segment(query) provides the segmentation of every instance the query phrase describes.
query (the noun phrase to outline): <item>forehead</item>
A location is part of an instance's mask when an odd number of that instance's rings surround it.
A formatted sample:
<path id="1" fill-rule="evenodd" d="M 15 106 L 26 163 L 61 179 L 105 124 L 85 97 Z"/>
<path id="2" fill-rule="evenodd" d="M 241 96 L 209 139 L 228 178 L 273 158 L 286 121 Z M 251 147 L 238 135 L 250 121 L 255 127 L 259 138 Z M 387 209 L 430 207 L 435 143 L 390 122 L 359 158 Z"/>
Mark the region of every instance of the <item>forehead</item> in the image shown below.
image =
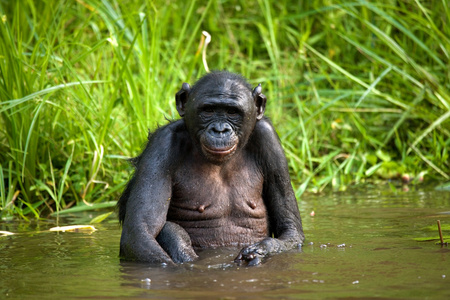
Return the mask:
<path id="1" fill-rule="evenodd" d="M 248 83 L 245 78 L 237 74 L 232 73 L 225 71 L 220 71 L 216 72 L 213 72 L 206 75 L 199 79 L 192 88 L 191 93 L 190 93 L 192 97 L 198 98 L 198 97 L 202 98 L 206 96 L 216 97 L 219 96 L 224 96 L 228 98 L 235 98 L 233 99 L 246 98 L 251 97 L 252 88 Z"/>
<path id="2" fill-rule="evenodd" d="M 245 100 L 251 96 L 251 90 L 242 82 L 236 79 L 230 78 L 224 78 L 218 77 L 216 78 L 209 78 L 209 80 L 204 80 L 199 82 L 193 87 L 191 95 L 195 98 L 205 98 L 216 97 L 233 99 L 238 100 Z"/>
<path id="3" fill-rule="evenodd" d="M 232 106 L 239 107 L 245 110 L 251 109 L 253 106 L 252 86 L 240 75 L 224 71 L 220 71 L 207 74 L 196 82 L 189 93 L 188 104 L 196 107 L 209 106 Z"/>

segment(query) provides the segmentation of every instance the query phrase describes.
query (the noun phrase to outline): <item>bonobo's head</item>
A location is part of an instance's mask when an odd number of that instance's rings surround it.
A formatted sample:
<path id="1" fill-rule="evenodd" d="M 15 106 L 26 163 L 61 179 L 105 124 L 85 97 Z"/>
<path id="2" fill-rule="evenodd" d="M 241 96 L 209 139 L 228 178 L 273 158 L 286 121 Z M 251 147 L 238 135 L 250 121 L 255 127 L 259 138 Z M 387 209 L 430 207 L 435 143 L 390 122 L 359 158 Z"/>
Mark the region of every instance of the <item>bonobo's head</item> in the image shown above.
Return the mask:
<path id="1" fill-rule="evenodd" d="M 192 88 L 187 83 L 183 83 L 182 88 L 176 95 L 176 105 L 180 116 L 184 118 L 187 128 L 192 139 L 197 145 L 205 157 L 211 162 L 222 163 L 229 159 L 235 152 L 244 147 L 258 120 L 262 118 L 265 110 L 266 98 L 261 92 L 260 84 L 254 89 L 239 75 L 223 71 L 210 73 L 199 79 Z"/>

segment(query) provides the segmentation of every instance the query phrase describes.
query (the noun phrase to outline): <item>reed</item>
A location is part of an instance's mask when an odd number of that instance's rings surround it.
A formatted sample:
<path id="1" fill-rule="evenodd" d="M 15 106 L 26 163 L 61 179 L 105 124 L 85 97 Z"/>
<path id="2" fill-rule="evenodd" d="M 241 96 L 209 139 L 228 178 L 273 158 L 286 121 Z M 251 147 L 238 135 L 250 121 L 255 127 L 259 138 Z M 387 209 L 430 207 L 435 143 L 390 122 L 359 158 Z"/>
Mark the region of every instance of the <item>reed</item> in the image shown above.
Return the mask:
<path id="1" fill-rule="evenodd" d="M 395 178 L 403 174 L 418 180 L 426 173 L 425 180 L 449 180 L 450 174 L 450 63 L 450 6 L 448 0 L 354 1 L 237 1 L 116 1 L 112 0 L 36 1 L 17 0 L 0 2 L 0 214 L 3 219 L 15 216 L 40 218 L 75 206 L 87 209 L 112 205 L 129 178 L 131 169 L 125 160 L 139 153 L 146 140 L 148 130 L 178 117 L 174 105 L 174 95 L 183 81 L 192 82 L 205 73 L 202 57 L 202 29 L 213 37 L 205 52 L 209 69 L 225 69 L 243 74 L 254 84 L 261 82 L 268 101 L 267 114 L 276 126 L 287 155 L 297 196 L 307 191 L 320 191 L 329 186 L 343 190 L 349 185 Z"/>

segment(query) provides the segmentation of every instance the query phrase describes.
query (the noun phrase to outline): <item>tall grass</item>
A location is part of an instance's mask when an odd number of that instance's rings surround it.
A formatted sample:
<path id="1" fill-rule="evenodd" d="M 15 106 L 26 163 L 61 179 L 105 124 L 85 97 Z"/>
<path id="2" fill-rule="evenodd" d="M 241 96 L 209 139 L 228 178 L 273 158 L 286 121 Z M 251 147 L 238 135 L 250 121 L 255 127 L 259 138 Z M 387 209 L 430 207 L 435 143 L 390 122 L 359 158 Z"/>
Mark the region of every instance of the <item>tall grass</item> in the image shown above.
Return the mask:
<path id="1" fill-rule="evenodd" d="M 119 1 L 112 0 L 42 1 L 0 1 L 0 217 L 40 217 L 75 206 L 90 208 L 111 206 L 125 185 L 131 171 L 125 159 L 138 154 L 147 137 L 148 130 L 178 117 L 174 105 L 174 95 L 183 81 L 192 82 L 206 72 L 202 62 L 201 32 L 206 29 L 213 38 L 206 50 L 209 69 L 226 69 L 243 74 L 254 84 L 261 82 L 268 101 L 267 114 L 276 126 L 288 157 L 293 181 L 298 197 L 306 190 L 320 191 L 329 185 L 341 190 L 350 184 L 407 174 L 414 176 L 426 172 L 426 179 L 448 180 L 450 176 L 450 63 L 450 9 L 448 0 L 422 1 L 417 0 L 389 1 L 275 1 Z"/>

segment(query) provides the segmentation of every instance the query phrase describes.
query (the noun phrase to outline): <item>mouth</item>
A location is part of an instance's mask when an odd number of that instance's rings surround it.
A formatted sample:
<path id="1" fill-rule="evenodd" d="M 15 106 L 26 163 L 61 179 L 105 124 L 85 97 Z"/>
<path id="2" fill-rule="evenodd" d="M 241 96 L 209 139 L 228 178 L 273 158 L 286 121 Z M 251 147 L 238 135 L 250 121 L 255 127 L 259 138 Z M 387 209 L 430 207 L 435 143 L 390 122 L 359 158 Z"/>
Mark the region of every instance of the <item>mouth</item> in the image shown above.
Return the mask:
<path id="1" fill-rule="evenodd" d="M 202 149 L 206 152 L 213 155 L 218 156 L 225 156 L 231 153 L 236 149 L 237 145 L 238 144 L 234 144 L 234 145 L 228 148 L 209 148 L 204 145 L 202 145 Z"/>

